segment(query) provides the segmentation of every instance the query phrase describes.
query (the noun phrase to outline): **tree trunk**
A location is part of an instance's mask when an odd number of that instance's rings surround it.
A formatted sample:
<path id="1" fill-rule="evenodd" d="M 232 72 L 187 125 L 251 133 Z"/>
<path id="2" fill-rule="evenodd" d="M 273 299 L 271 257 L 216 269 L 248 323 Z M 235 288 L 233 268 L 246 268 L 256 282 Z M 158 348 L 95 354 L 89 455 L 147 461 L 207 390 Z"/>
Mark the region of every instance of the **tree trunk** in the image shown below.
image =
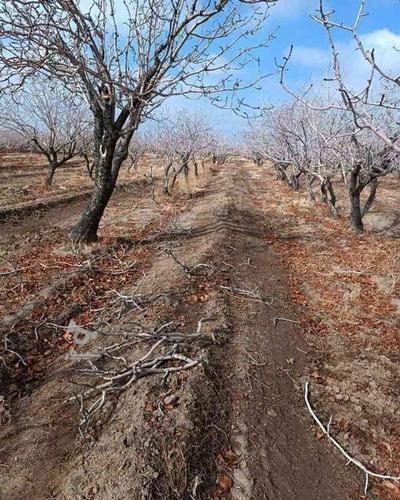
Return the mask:
<path id="1" fill-rule="evenodd" d="M 350 173 L 349 193 L 350 211 L 350 220 L 353 227 L 355 231 L 359 233 L 363 232 L 364 228 L 362 219 L 361 202 L 360 198 L 361 192 L 359 188 L 359 178 L 361 170 L 361 164 L 356 164 L 353 168 Z"/>
<path id="2" fill-rule="evenodd" d="M 378 179 L 370 174 L 361 181 L 360 177 L 361 167 L 357 164 L 351 172 L 350 177 L 349 194 L 351 211 L 350 216 L 351 222 L 356 232 L 362 233 L 364 230 L 363 218 L 370 209 L 375 199 L 378 185 Z M 364 207 L 361 206 L 361 192 L 370 184 L 370 193 Z"/>
<path id="3" fill-rule="evenodd" d="M 113 176 L 113 163 L 116 152 L 116 146 L 118 141 L 119 135 L 110 118 L 105 126 L 104 117 L 100 115 L 95 119 L 94 136 L 94 149 L 93 153 L 94 163 L 95 186 L 92 195 L 79 220 L 71 231 L 71 237 L 74 243 L 87 243 L 97 241 L 97 232 L 102 216 L 114 189 L 116 181 L 116 176 Z"/>
<path id="4" fill-rule="evenodd" d="M 351 189 L 351 187 L 349 191 L 350 199 L 350 209 L 351 207 L 350 216 L 352 225 L 356 232 L 361 233 L 364 231 L 364 225 L 362 219 L 361 205 L 360 198 L 360 193 L 358 189 Z"/>
<path id="5" fill-rule="evenodd" d="M 78 222 L 71 231 L 71 237 L 74 243 L 87 242 L 93 242 L 97 240 L 97 232 L 102 216 L 114 190 L 121 166 L 128 156 L 130 141 L 140 122 L 141 104 L 138 100 L 136 104 L 136 112 L 133 111 L 133 100 L 130 106 L 123 109 L 117 119 L 114 121 L 115 105 L 111 102 L 105 105 L 105 110 L 96 111 L 94 119 L 94 159 L 95 187 L 90 200 L 83 212 Z"/>
<path id="6" fill-rule="evenodd" d="M 78 222 L 73 228 L 71 232 L 72 239 L 75 243 L 82 242 L 92 242 L 97 241 L 97 232 L 101 218 L 114 190 L 115 184 L 111 172 L 111 167 L 112 159 L 108 158 L 101 162 L 96 171 L 96 184 L 90 200 Z"/>
<path id="7" fill-rule="evenodd" d="M 128 169 L 128 172 L 132 172 L 133 169 L 136 173 L 138 170 L 138 161 L 139 161 L 138 157 L 135 156 L 131 158 L 131 163 Z"/>
<path id="8" fill-rule="evenodd" d="M 336 197 L 332 183 L 329 178 L 322 178 L 320 188 L 322 201 L 328 205 L 332 214 L 335 218 L 337 216 L 336 201 Z"/>
<path id="9" fill-rule="evenodd" d="M 309 175 L 307 179 L 307 189 L 309 197 L 309 201 L 312 202 L 312 203 L 316 201 L 316 198 L 315 193 L 313 187 L 313 185 L 315 181 L 315 177 L 311 175 Z"/>
<path id="10" fill-rule="evenodd" d="M 164 175 L 164 181 L 163 192 L 168 195 L 170 194 L 169 187 L 169 176 L 170 170 L 172 167 L 172 162 L 169 162 L 165 168 Z"/>
<path id="11" fill-rule="evenodd" d="M 195 177 L 198 177 L 199 175 L 198 168 L 198 164 L 195 158 L 193 158 L 194 173 Z"/>
<path id="12" fill-rule="evenodd" d="M 370 193 L 367 201 L 363 209 L 362 210 L 362 217 L 364 217 L 368 212 L 372 206 L 376 196 L 376 193 L 378 185 L 378 180 L 374 178 L 371 182 L 370 187 Z"/>
<path id="13" fill-rule="evenodd" d="M 88 174 L 91 179 L 93 179 L 93 175 L 94 167 L 95 163 L 90 161 L 89 155 L 85 154 L 83 156 L 85 162 L 85 166 Z"/>
<path id="14" fill-rule="evenodd" d="M 291 182 L 286 170 L 289 165 L 290 164 L 276 162 L 274 165 L 277 174 L 277 178 L 282 181 L 286 182 L 290 187 L 290 183 Z"/>
<path id="15" fill-rule="evenodd" d="M 302 172 L 298 173 L 293 172 L 291 176 L 289 184 L 292 188 L 292 189 L 296 191 L 298 190 L 300 186 L 300 182 L 299 180 L 302 174 Z"/>
<path id="16" fill-rule="evenodd" d="M 49 164 L 46 177 L 45 184 L 48 187 L 52 186 L 52 184 L 55 172 L 57 168 L 57 162 L 53 161 L 50 161 Z"/>

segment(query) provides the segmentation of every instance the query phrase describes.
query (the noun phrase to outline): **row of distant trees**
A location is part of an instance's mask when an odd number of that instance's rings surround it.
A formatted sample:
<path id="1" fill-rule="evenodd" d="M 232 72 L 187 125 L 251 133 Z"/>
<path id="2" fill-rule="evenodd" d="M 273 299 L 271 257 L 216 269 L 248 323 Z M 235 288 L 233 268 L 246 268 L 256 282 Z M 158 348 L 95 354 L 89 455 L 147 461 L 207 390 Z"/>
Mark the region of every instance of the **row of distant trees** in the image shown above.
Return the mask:
<path id="1" fill-rule="evenodd" d="M 360 24 L 366 14 L 366 2 L 362 0 L 353 24 L 347 25 L 340 20 L 334 19 L 335 12 L 327 10 L 324 1 L 320 0 L 319 13 L 313 18 L 324 28 L 331 53 L 330 73 L 325 77 L 325 86 L 316 91 L 313 85 L 300 92 L 294 90 L 288 85 L 286 75 L 289 70 L 293 47 L 277 68 L 282 86 L 291 98 L 286 104 L 267 109 L 262 119 L 252 125 L 245 134 L 245 141 L 249 156 L 258 164 L 268 161 L 272 163 L 279 177 L 296 191 L 303 181 L 311 200 L 315 200 L 317 185 L 320 198 L 327 203 L 333 215 L 337 215 L 335 186 L 337 180 L 343 182 L 348 190 L 351 222 L 357 233 L 364 230 L 364 218 L 373 205 L 381 177 L 400 172 L 400 78 L 382 65 L 377 58 L 374 50 L 366 47 L 359 33 Z M 364 86 L 356 90 L 347 82 L 341 66 L 340 48 L 336 40 L 336 34 L 347 34 L 354 41 L 357 51 L 363 58 L 366 66 L 370 71 Z M 394 47 L 393 51 L 399 51 L 400 47 Z"/>
<path id="2" fill-rule="evenodd" d="M 322 100 L 313 100 L 306 104 L 299 101 L 276 107 L 266 112 L 264 117 L 246 132 L 245 140 L 249 156 L 259 165 L 269 161 L 274 167 L 278 178 L 285 182 L 294 190 L 298 190 L 302 182 L 307 189 L 310 201 L 315 201 L 318 195 L 321 200 L 327 204 L 332 215 L 337 216 L 337 201 L 336 188 L 337 182 L 342 182 L 348 190 L 351 222 L 356 232 L 362 232 L 364 228 L 363 219 L 371 208 L 375 199 L 380 178 L 399 171 L 399 156 L 395 150 L 384 143 L 369 129 L 357 129 L 350 115 L 341 109 L 334 108 L 324 109 Z M 384 112 L 381 117 L 381 127 L 386 123 L 388 132 L 394 122 L 388 119 L 390 114 Z"/>
<path id="3" fill-rule="evenodd" d="M 94 169 L 92 126 L 90 113 L 85 102 L 77 97 L 73 99 L 69 92 L 59 85 L 42 80 L 36 82 L 8 99 L 3 99 L 0 114 L 0 147 L 3 152 L 33 152 L 41 154 L 46 159 L 48 167 L 45 182 L 47 186 L 51 186 L 57 169 L 73 158 L 83 161 L 89 176 L 93 178 L 95 174 Z M 164 193 L 169 194 L 180 175 L 187 178 L 192 167 L 194 176 L 199 175 L 199 167 L 204 168 L 204 162 L 209 159 L 215 163 L 220 162 L 226 157 L 231 148 L 203 114 L 182 110 L 174 115 L 160 116 L 147 131 L 136 132 L 129 145 L 126 163 L 127 169 L 137 171 L 145 156 L 151 157 L 164 167 Z M 150 161 L 148 166 L 153 167 L 155 161 Z"/>

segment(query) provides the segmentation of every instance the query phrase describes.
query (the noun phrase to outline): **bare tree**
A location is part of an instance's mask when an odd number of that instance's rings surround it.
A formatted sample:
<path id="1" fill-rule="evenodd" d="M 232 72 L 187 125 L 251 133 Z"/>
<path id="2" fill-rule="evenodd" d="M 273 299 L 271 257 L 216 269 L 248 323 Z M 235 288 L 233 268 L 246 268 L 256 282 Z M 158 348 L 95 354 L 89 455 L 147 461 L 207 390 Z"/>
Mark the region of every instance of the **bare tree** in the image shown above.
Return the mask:
<path id="1" fill-rule="evenodd" d="M 163 180 L 163 191 L 166 195 L 170 193 L 170 183 L 171 175 L 175 170 L 175 159 L 176 155 L 173 130 L 171 126 L 167 125 L 168 120 L 163 119 L 158 124 L 153 133 L 149 135 L 150 150 L 153 154 L 156 160 L 161 162 L 164 171 Z"/>
<path id="2" fill-rule="evenodd" d="M 332 72 L 324 80 L 337 91 L 337 97 L 327 96 L 324 101 L 314 102 L 310 98 L 311 86 L 302 93 L 292 90 L 285 81 L 285 76 L 292 53 L 293 47 L 280 66 L 281 84 L 290 95 L 313 111 L 329 113 L 336 112 L 342 115 L 344 121 L 347 125 L 337 149 L 341 151 L 340 167 L 343 180 L 348 178 L 351 223 L 358 233 L 364 230 L 363 218 L 370 209 L 375 199 L 379 179 L 399 169 L 398 157 L 400 152 L 399 139 L 400 81 L 382 68 L 375 59 L 375 51 L 366 49 L 358 32 L 359 25 L 365 14 L 365 1 L 362 0 L 354 24 L 350 26 L 332 20 L 335 11 L 325 11 L 324 1 L 320 0 L 319 14 L 313 18 L 325 29 L 331 52 L 331 64 Z M 334 35 L 335 30 L 347 32 L 355 42 L 357 48 L 370 68 L 370 73 L 363 88 L 356 90 L 346 83 L 341 67 L 340 54 Z M 362 207 L 361 195 L 369 187 L 369 196 Z"/>
<path id="3" fill-rule="evenodd" d="M 160 122 L 156 130 L 153 142 L 153 147 L 156 154 L 161 160 L 164 166 L 164 193 L 169 194 L 174 187 L 179 176 L 182 175 L 187 181 L 188 179 L 190 168 L 193 167 L 193 172 L 196 177 L 199 175 L 199 162 L 202 166 L 205 157 L 208 153 L 210 148 L 214 143 L 214 139 L 211 126 L 202 114 L 196 113 L 192 113 L 186 110 L 180 110 L 173 116 L 163 118 Z"/>
<path id="4" fill-rule="evenodd" d="M 214 165 L 223 165 L 227 160 L 229 156 L 232 152 L 232 148 L 228 140 L 222 136 L 219 132 L 218 134 L 214 134 L 213 138 L 208 149 L 209 150 L 208 155 L 211 159 Z"/>
<path id="5" fill-rule="evenodd" d="M 137 132 L 132 139 L 129 145 L 128 154 L 130 162 L 129 170 L 137 171 L 139 167 L 139 163 L 148 149 L 148 145 L 146 136 L 138 132 Z"/>
<path id="6" fill-rule="evenodd" d="M 295 190 L 299 189 L 301 176 L 306 179 L 306 183 L 311 201 L 316 199 L 313 187 L 315 180 L 319 182 L 321 200 L 328 205 L 332 214 L 336 216 L 336 197 L 332 181 L 337 172 L 339 161 L 338 141 L 341 136 L 343 124 L 335 113 L 322 113 L 311 109 L 301 103 L 296 103 L 268 109 L 260 122 L 249 129 L 245 135 L 247 143 L 247 149 L 258 162 L 268 160 L 274 165 L 278 178 L 284 181 Z"/>
<path id="7" fill-rule="evenodd" d="M 237 90 L 253 87 L 261 77 L 253 81 L 243 81 L 234 77 L 234 69 L 243 69 L 252 59 L 251 54 L 256 48 L 265 47 L 270 37 L 262 36 L 263 42 L 250 45 L 247 41 L 264 27 L 268 14 L 268 6 L 273 0 L 211 0 L 205 3 L 194 0 L 178 0 L 174 1 L 154 0 L 137 1 L 95 0 L 83 4 L 77 0 L 62 0 L 42 1 L 10 0 L 0 4 L 0 70 L 2 86 L 17 87 L 33 74 L 39 73 L 63 82 L 70 90 L 84 93 L 94 117 L 94 155 L 96 178 L 95 188 L 89 203 L 72 232 L 74 241 L 92 241 L 96 239 L 99 222 L 114 189 L 121 165 L 127 157 L 130 140 L 141 122 L 168 97 L 176 95 L 208 96 L 217 106 L 238 108 L 241 100 L 234 100 Z"/>
<path id="8" fill-rule="evenodd" d="M 171 184 L 172 189 L 179 175 L 183 174 L 187 182 L 189 173 L 189 162 L 192 163 L 194 173 L 196 177 L 199 175 L 197 158 L 207 151 L 213 142 L 210 124 L 205 120 L 204 115 L 185 113 L 182 110 L 171 123 L 172 127 L 175 150 L 178 161 L 178 165 L 175 169 Z"/>
<path id="9" fill-rule="evenodd" d="M 11 99 L 3 103 L 3 107 L 0 117 L 0 128 L 19 136 L 23 142 L 30 146 L 32 150 L 45 156 L 48 163 L 48 169 L 45 184 L 51 187 L 56 170 L 77 154 L 79 141 L 88 127 L 87 112 L 83 103 L 78 99 L 71 99 L 70 94 L 59 85 L 39 81 L 25 87 L 24 91 L 20 92 Z"/>

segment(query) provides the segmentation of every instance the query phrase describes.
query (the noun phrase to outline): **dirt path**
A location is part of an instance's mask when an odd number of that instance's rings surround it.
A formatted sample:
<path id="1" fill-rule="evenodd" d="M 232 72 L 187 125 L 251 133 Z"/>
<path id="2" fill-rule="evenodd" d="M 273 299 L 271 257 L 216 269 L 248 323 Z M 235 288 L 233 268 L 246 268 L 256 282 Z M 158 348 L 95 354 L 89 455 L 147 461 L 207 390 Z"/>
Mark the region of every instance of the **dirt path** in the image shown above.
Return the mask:
<path id="1" fill-rule="evenodd" d="M 263 227 L 266 221 L 257 207 L 255 194 L 262 195 L 262 179 L 259 172 L 238 167 L 234 175 L 227 178 L 228 208 L 225 218 L 233 224 L 227 232 L 226 244 L 229 262 L 235 266 L 231 276 L 231 287 L 243 290 L 257 290 L 269 305 L 265 305 L 256 299 L 243 300 L 238 294 L 230 294 L 229 301 L 230 324 L 233 328 L 233 338 L 227 359 L 231 360 L 225 368 L 229 393 L 232 405 L 231 412 L 232 438 L 237 455 L 243 457 L 235 474 L 233 497 L 239 499 L 346 499 L 358 493 L 352 473 L 346 468 L 344 460 L 329 449 L 328 444 L 317 440 L 311 430 L 310 417 L 305 410 L 303 398 L 302 370 L 306 362 L 308 348 L 301 330 L 296 324 L 279 320 L 274 327 L 274 319 L 278 317 L 296 320 L 296 311 L 290 303 L 287 285 L 287 276 L 278 256 L 262 241 Z"/>
<path id="2" fill-rule="evenodd" d="M 326 442 L 315 437 L 310 417 L 305 409 L 301 376 L 308 357 L 312 355 L 301 331 L 296 324 L 280 321 L 274 327 L 274 317 L 296 319 L 296 309 L 290 304 L 286 273 L 279 258 L 264 241 L 266 221 L 256 198 L 264 193 L 261 172 L 236 159 L 210 175 L 206 184 L 196 192 L 175 223 L 183 235 L 167 242 L 177 259 L 187 266 L 207 264 L 206 273 L 189 277 L 157 241 L 151 247 L 152 261 L 141 282 L 140 292 L 161 294 L 163 299 L 140 311 L 132 310 L 123 321 L 157 323 L 173 320 L 191 333 L 200 318 L 210 318 L 209 341 L 196 352 L 192 346 L 188 353 L 204 361 L 183 376 L 171 379 L 165 388 L 158 377 L 143 379 L 109 401 L 95 423 L 90 442 L 81 441 L 76 433 L 77 410 L 62 403 L 77 384 L 70 381 L 74 363 L 61 358 L 49 367 L 49 377 L 34 392 L 22 398 L 11 420 L 0 432 L 0 498 L 5 500 L 55 498 L 59 500 L 82 499 L 215 499 L 229 498 L 244 500 L 268 499 L 303 500 L 359 498 L 361 479 Z M 220 456 L 232 449 L 233 461 L 221 465 Z M 128 357 L 137 353 L 134 346 L 123 355 Z M 114 329 L 123 328 L 115 319 Z M 166 404 L 166 393 L 172 402 Z"/>

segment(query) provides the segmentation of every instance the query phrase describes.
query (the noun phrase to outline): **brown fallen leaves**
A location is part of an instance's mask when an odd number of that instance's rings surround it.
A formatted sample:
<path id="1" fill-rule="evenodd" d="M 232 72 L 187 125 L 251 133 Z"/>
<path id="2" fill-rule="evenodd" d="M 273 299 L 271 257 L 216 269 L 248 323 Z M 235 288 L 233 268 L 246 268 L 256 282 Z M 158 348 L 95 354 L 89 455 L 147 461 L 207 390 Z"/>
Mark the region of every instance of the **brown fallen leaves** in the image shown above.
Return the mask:
<path id="1" fill-rule="evenodd" d="M 216 485 L 211 498 L 214 500 L 225 499 L 230 492 L 233 486 L 233 482 L 232 473 L 234 469 L 238 466 L 239 460 L 236 454 L 231 449 L 227 449 L 218 453 L 216 458 L 216 462 L 219 472 L 217 476 Z"/>
<path id="2" fill-rule="evenodd" d="M 337 417 L 337 430 L 345 441 L 350 441 L 357 452 L 363 452 L 376 469 L 399 471 L 400 444 L 397 414 L 391 414 L 370 398 L 368 382 L 376 385 L 375 394 L 383 399 L 398 397 L 397 371 L 377 373 L 372 371 L 363 379 L 362 365 L 373 358 L 379 367 L 384 362 L 393 367 L 400 351 L 399 321 L 400 303 L 400 240 L 382 232 L 367 231 L 361 235 L 355 234 L 349 226 L 344 206 L 338 219 L 330 218 L 323 204 L 307 205 L 305 192 L 294 192 L 271 176 L 268 182 L 263 210 L 270 222 L 266 241 L 279 253 L 287 270 L 291 298 L 299 307 L 301 325 L 314 347 L 314 365 L 310 366 L 310 376 L 321 386 L 320 407 Z M 373 210 L 380 217 L 397 212 L 400 199 L 397 185 L 383 186 Z M 384 498 L 400 498 L 398 485 L 389 482 L 379 485 Z M 336 384 L 339 392 L 333 393 L 328 391 L 330 384 Z M 368 422 L 366 429 L 358 428 L 363 418 Z M 389 448 L 381 445 L 383 439 L 389 443 Z M 392 196 L 383 195 L 386 189 Z"/>

